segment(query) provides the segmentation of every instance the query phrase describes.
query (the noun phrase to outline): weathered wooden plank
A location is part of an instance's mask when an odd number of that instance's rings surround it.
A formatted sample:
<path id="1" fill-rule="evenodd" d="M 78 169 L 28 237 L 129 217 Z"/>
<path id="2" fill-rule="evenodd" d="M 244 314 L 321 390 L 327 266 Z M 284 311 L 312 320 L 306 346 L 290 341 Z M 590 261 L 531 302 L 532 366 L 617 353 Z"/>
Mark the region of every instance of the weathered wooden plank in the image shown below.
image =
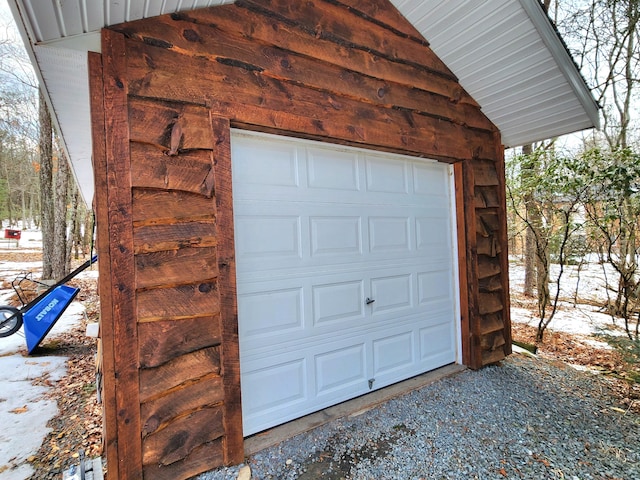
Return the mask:
<path id="1" fill-rule="evenodd" d="M 477 186 L 475 189 L 475 196 L 476 206 L 479 208 L 496 208 L 500 207 L 499 195 L 496 186 L 490 186 L 487 187 L 483 186 Z"/>
<path id="2" fill-rule="evenodd" d="M 223 411 L 221 407 L 216 406 L 202 409 L 177 419 L 162 429 L 148 436 L 143 439 L 143 465 L 156 464 L 166 466 L 184 459 L 196 448 L 224 436 L 224 430 L 222 425 Z"/>
<path id="3" fill-rule="evenodd" d="M 225 117 L 238 122 L 278 127 L 294 131 L 353 141 L 366 144 L 402 148 L 438 158 L 466 159 L 481 155 L 496 155 L 491 147 L 493 136 L 492 132 L 467 128 L 453 123 L 407 111 L 400 111 L 393 108 L 378 108 L 350 99 L 266 77 L 260 73 L 199 58 L 187 57 L 172 51 L 128 40 L 129 58 L 130 90 L 140 96 L 161 98 L 166 97 L 186 102 L 208 98 L 213 110 Z M 190 82 L 182 82 L 182 71 L 193 72 Z M 150 70 L 146 59 L 150 59 L 156 69 Z M 278 121 L 290 121 L 281 127 Z"/>
<path id="4" fill-rule="evenodd" d="M 486 293 L 493 292 L 497 292 L 502 290 L 502 279 L 501 274 L 490 277 L 481 278 L 479 281 L 479 291 Z"/>
<path id="5" fill-rule="evenodd" d="M 463 210 L 459 212 L 458 223 L 464 225 L 464 238 L 459 238 L 460 245 L 465 249 L 466 262 L 460 266 L 461 270 L 460 278 L 466 278 L 466 283 L 461 281 L 461 288 L 465 285 L 468 316 L 468 337 L 462 339 L 463 349 L 463 355 L 469 368 L 480 368 L 482 364 L 481 350 L 479 346 L 480 319 L 478 301 L 478 259 L 476 241 L 475 225 L 476 221 L 474 203 L 474 171 L 468 160 L 454 166 L 459 178 L 456 184 L 456 200 Z"/>
<path id="6" fill-rule="evenodd" d="M 233 5 L 172 14 L 172 18 L 184 21 L 193 25 L 211 25 L 224 32 L 228 36 L 242 36 L 252 40 L 254 48 L 260 48 L 260 44 L 268 46 L 278 46 L 284 50 L 292 52 L 349 70 L 358 72 L 371 77 L 406 85 L 441 95 L 453 102 L 467 103 L 479 108 L 478 104 L 456 82 L 424 69 L 411 65 L 389 61 L 370 52 L 349 48 L 321 38 L 317 38 L 314 33 L 303 31 L 247 10 L 239 9 Z M 122 24 L 111 28 L 131 34 L 132 29 L 130 24 Z M 191 29 L 185 28 L 182 34 L 193 39 L 194 44 L 200 38 L 192 34 Z"/>
<path id="7" fill-rule="evenodd" d="M 133 193 L 133 216 L 134 226 L 138 226 L 170 223 L 202 220 L 206 221 L 215 218 L 215 200 L 198 194 L 192 194 L 187 192 L 134 188 Z"/>
<path id="8" fill-rule="evenodd" d="M 112 275 L 109 250 L 110 250 L 108 214 L 107 179 L 105 116 L 102 58 L 98 53 L 89 52 L 88 59 L 91 112 L 92 145 L 95 193 L 94 204 L 98 241 L 96 245 L 98 257 L 100 279 L 98 286 L 100 297 L 100 347 L 98 360 L 102 366 L 103 383 L 96 388 L 102 388 L 103 414 L 103 438 L 104 454 L 111 465 L 118 465 L 117 436 L 117 406 L 114 377 L 115 378 L 114 324 L 111 282 Z M 118 480 L 118 471 L 117 466 L 114 470 L 113 479 Z"/>
<path id="9" fill-rule="evenodd" d="M 476 186 L 499 186 L 499 177 L 496 168 L 496 164 L 494 161 L 486 160 L 475 160 L 473 164 Z M 493 157 L 495 157 L 496 151 Z"/>
<path id="10" fill-rule="evenodd" d="M 501 291 L 497 292 L 489 292 L 491 293 L 480 292 L 478 296 L 479 307 L 479 311 L 480 315 L 485 315 L 503 311 L 504 305 L 502 300 L 503 296 Z"/>
<path id="11" fill-rule="evenodd" d="M 493 276 L 501 274 L 501 267 L 498 259 L 490 257 L 483 255 L 478 255 L 478 274 L 477 278 L 482 279 Z"/>
<path id="12" fill-rule="evenodd" d="M 477 253 L 480 255 L 485 255 L 495 257 L 502 251 L 502 247 L 499 242 L 497 236 L 493 235 L 485 236 L 487 237 L 478 235 L 477 242 Z"/>
<path id="13" fill-rule="evenodd" d="M 170 389 L 177 387 L 194 379 L 198 379 L 207 375 L 220 375 L 221 370 L 220 361 L 220 346 L 214 346 L 187 353 L 173 355 L 174 359 L 164 363 L 170 355 L 157 355 L 149 354 L 143 357 L 146 363 L 140 371 L 140 397 L 143 402 L 149 401 Z M 141 324 L 140 328 L 146 328 L 146 324 Z M 208 340 L 202 344 L 211 342 Z"/>
<path id="14" fill-rule="evenodd" d="M 175 250 L 148 253 L 136 255 L 136 287 L 140 289 L 165 285 L 182 284 L 209 280 L 218 276 L 217 256 L 215 247 L 204 247 L 202 248 L 186 248 Z"/>
<path id="15" fill-rule="evenodd" d="M 141 412 L 142 434 L 143 438 L 163 428 L 180 416 L 188 414 L 206 407 L 220 404 L 224 399 L 224 394 L 221 377 L 214 375 L 210 375 L 206 377 L 197 379 L 147 402 L 143 402 L 141 406 Z"/>
<path id="16" fill-rule="evenodd" d="M 343 5 L 360 15 L 365 15 L 374 21 L 379 22 L 385 25 L 389 28 L 408 37 L 412 37 L 426 45 L 429 43 L 423 38 L 421 33 L 401 14 L 386 0 L 330 0 L 334 3 Z"/>
<path id="17" fill-rule="evenodd" d="M 212 116 L 212 129 L 215 140 L 214 156 L 216 163 L 216 178 L 217 186 L 216 197 L 218 212 L 218 224 L 220 235 L 218 252 L 220 303 L 222 323 L 222 339 L 223 379 L 225 392 L 224 415 L 225 446 L 224 459 L 225 464 L 236 464 L 242 462 L 244 455 L 240 378 L 238 323 L 234 236 L 230 125 L 227 119 Z"/>
<path id="18" fill-rule="evenodd" d="M 406 85 L 375 78 L 363 73 L 328 63 L 273 46 L 262 46 L 258 49 L 251 40 L 224 32 L 212 25 L 200 25 L 163 15 L 152 21 L 137 23 L 128 28 L 123 28 L 129 37 L 148 42 L 150 37 L 161 39 L 166 48 L 189 56 L 201 58 L 259 72 L 263 76 L 288 82 L 373 104 L 414 111 L 460 124 L 492 131 L 496 129 L 478 107 L 467 103 L 452 102 L 449 97 L 417 88 L 414 84 Z M 167 145 L 171 125 L 177 113 L 160 112 L 160 118 L 149 127 L 159 131 L 152 136 Z M 146 114 L 145 123 L 150 115 Z"/>
<path id="19" fill-rule="evenodd" d="M 510 312 L 509 275 L 508 240 L 506 198 L 506 178 L 504 154 L 504 148 L 501 142 L 501 138 L 499 133 L 494 133 L 494 143 L 497 154 L 496 169 L 498 173 L 499 182 L 497 190 L 499 207 L 498 208 L 500 219 L 500 227 L 498 231 L 498 242 L 504 247 L 499 256 L 502 274 L 504 312 L 503 313 L 504 322 L 505 326 L 504 331 L 505 343 L 504 352 L 506 356 L 512 354 L 512 334 Z"/>
<path id="20" fill-rule="evenodd" d="M 481 337 L 481 348 L 484 350 L 495 351 L 493 350 L 499 349 L 504 354 L 502 347 L 506 344 L 502 330 L 501 330 L 486 334 Z"/>
<path id="21" fill-rule="evenodd" d="M 136 227 L 134 231 L 134 246 L 136 254 L 179 249 L 189 247 L 214 247 L 218 244 L 217 235 L 216 222 L 212 219 L 208 221 L 178 222 L 173 224 L 145 225 Z"/>
<path id="22" fill-rule="evenodd" d="M 470 317 L 470 309 L 469 298 L 470 296 L 468 274 L 466 240 L 467 242 L 466 224 L 465 203 L 465 173 L 463 167 L 463 162 L 458 162 L 453 165 L 455 187 L 454 189 L 456 212 L 456 230 L 458 249 L 458 269 L 460 300 L 460 321 L 462 344 L 462 360 L 464 365 L 471 365 L 472 351 L 471 343 L 472 339 Z"/>
<path id="23" fill-rule="evenodd" d="M 142 323 L 138 326 L 140 342 L 140 367 L 144 369 L 162 365 L 178 357 L 182 357 L 188 353 L 198 352 L 191 361 L 189 358 L 182 358 L 181 362 L 185 362 L 184 369 L 194 368 L 188 362 L 204 361 L 200 358 L 203 354 L 215 359 L 213 365 L 217 365 L 218 352 L 209 348 L 219 345 L 221 340 L 220 316 L 211 316 L 192 319 L 164 321 Z M 146 379 L 150 373 L 144 373 Z M 183 378 L 190 378 L 185 374 Z M 156 379 L 157 383 L 163 383 Z"/>
<path id="24" fill-rule="evenodd" d="M 103 70 L 106 142 L 108 216 L 111 271 L 110 287 L 112 291 L 111 299 L 113 307 L 115 378 L 109 380 L 115 383 L 116 398 L 118 463 L 109 467 L 110 475 L 121 479 L 140 478 L 142 474 L 140 427 L 137 327 L 135 320 L 137 316 L 135 299 L 132 219 L 131 204 L 129 138 L 127 98 L 127 74 L 124 37 L 114 32 L 104 31 L 102 35 Z"/>
<path id="25" fill-rule="evenodd" d="M 132 186 L 173 190 L 179 190 L 187 192 L 196 193 L 209 197 L 213 195 L 214 184 L 211 152 L 207 150 L 193 150 L 174 155 L 169 155 L 155 147 L 147 144 L 131 143 L 131 166 Z"/>
<path id="26" fill-rule="evenodd" d="M 484 238 L 498 233 L 500 226 L 500 219 L 497 211 L 488 209 L 476 209 L 477 224 L 476 225 L 476 233 Z"/>
<path id="27" fill-rule="evenodd" d="M 387 59 L 399 64 L 415 65 L 456 81 L 455 76 L 443 62 L 420 40 L 397 35 L 392 31 L 379 24 L 369 22 L 354 14 L 344 7 L 320 0 L 310 0 L 292 3 L 287 0 L 237 0 L 237 6 L 277 19 L 284 23 L 303 30 L 319 39 L 324 39 L 343 46 L 372 53 L 379 57 Z"/>
<path id="28" fill-rule="evenodd" d="M 195 284 L 171 287 L 145 290 L 137 292 L 138 322 L 149 322 L 163 320 L 178 320 L 199 317 L 209 317 L 220 313 L 220 298 L 217 283 L 215 279 Z"/>
<path id="29" fill-rule="evenodd" d="M 130 130 L 131 141 L 151 144 L 163 151 L 168 151 L 171 147 L 171 134 L 176 123 L 180 125 L 183 134 L 181 140 L 180 147 L 185 150 L 202 149 L 210 149 L 212 144 L 211 130 L 209 120 L 208 109 L 202 106 L 186 104 L 178 104 L 170 102 L 136 98 L 132 98 L 129 104 Z M 154 25 L 159 24 L 154 17 L 149 23 Z"/>
<path id="30" fill-rule="evenodd" d="M 480 334 L 485 335 L 492 332 L 504 330 L 504 322 L 502 316 L 502 311 L 497 313 L 485 315 L 482 317 Z"/>
<path id="31" fill-rule="evenodd" d="M 493 350 L 482 350 L 482 366 L 490 365 L 499 362 L 505 358 L 505 349 L 507 346 L 506 344 L 504 347 Z"/>
<path id="32" fill-rule="evenodd" d="M 144 478 L 155 480 L 185 480 L 220 466 L 223 462 L 223 439 L 216 439 L 193 449 L 185 458 L 180 461 L 166 466 L 158 464 L 150 464 L 144 466 Z"/>

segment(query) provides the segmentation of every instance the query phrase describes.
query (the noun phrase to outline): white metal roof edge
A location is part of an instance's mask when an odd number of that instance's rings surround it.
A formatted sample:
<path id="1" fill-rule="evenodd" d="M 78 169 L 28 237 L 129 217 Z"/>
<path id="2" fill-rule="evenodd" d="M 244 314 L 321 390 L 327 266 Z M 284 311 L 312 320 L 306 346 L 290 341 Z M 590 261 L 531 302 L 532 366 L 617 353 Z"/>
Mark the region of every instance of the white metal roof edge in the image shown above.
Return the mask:
<path id="1" fill-rule="evenodd" d="M 596 102 L 583 77 L 568 50 L 565 44 L 539 0 L 518 0 L 531 19 L 539 33 L 543 41 L 556 61 L 559 68 L 563 73 L 569 84 L 584 107 L 586 112 L 594 126 L 599 129 L 600 125 L 599 105 Z"/>

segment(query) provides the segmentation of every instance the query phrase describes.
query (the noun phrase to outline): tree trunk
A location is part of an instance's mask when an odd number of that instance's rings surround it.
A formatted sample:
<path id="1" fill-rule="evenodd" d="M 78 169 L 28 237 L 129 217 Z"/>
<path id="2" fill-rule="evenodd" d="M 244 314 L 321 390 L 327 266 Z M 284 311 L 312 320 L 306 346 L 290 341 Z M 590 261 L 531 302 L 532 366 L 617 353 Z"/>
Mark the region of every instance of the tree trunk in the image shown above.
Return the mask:
<path id="1" fill-rule="evenodd" d="M 41 223 L 43 250 L 43 266 L 42 279 L 52 279 L 53 244 L 54 234 L 54 201 L 53 178 L 52 137 L 52 129 L 51 118 L 42 92 L 39 93 L 39 124 L 40 130 L 39 137 L 40 159 L 40 173 L 39 177 L 40 183 Z"/>
<path id="2" fill-rule="evenodd" d="M 524 196 L 524 200 L 526 211 L 526 216 L 529 220 L 525 232 L 524 268 L 525 267 L 524 289 L 523 294 L 533 298 L 534 292 L 535 280 L 536 274 L 535 270 L 536 260 L 536 244 L 535 233 L 531 227 L 530 221 L 531 217 L 535 215 L 535 211 L 533 193 L 528 193 Z M 531 144 L 527 144 L 522 147 L 522 151 L 523 155 L 531 155 L 533 149 Z M 535 175 L 535 168 L 532 162 L 527 162 L 529 167 L 526 171 L 527 175 Z M 525 173 L 525 170 L 523 167 L 523 177 Z"/>
<path id="3" fill-rule="evenodd" d="M 68 273 L 67 262 L 67 222 L 66 218 L 67 210 L 67 203 L 69 184 L 69 166 L 65 155 L 61 152 L 58 162 L 58 168 L 55 180 L 54 221 L 54 231 L 52 267 L 52 279 L 58 279 L 63 277 Z"/>
<path id="4" fill-rule="evenodd" d="M 70 232 L 67 240 L 66 263 L 66 267 L 67 273 L 71 268 L 72 251 L 75 244 L 76 246 L 78 242 L 78 234 L 79 230 L 78 223 L 78 208 L 79 194 L 78 189 L 72 182 L 71 187 L 71 203 Z M 77 249 L 76 247 L 75 258 L 78 259 Z"/>

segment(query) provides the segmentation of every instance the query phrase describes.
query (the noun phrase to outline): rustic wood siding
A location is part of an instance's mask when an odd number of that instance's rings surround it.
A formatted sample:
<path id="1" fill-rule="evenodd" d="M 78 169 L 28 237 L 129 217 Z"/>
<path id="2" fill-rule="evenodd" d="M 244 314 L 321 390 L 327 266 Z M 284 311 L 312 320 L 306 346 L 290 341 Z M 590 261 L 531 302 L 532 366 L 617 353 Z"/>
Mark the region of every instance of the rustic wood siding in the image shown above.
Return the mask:
<path id="1" fill-rule="evenodd" d="M 229 127 L 238 127 L 414 155 L 455 163 L 460 251 L 463 359 L 473 369 L 502 359 L 510 350 L 502 146 L 494 126 L 410 24 L 385 0 L 313 0 L 302 2 L 283 0 L 238 0 L 235 4 L 133 22 L 113 27 L 103 33 L 103 73 L 92 67 L 93 88 L 104 82 L 104 102 L 95 101 L 94 110 L 104 105 L 104 161 L 97 163 L 96 195 L 103 255 L 110 255 L 110 269 L 100 273 L 104 291 L 103 332 L 111 331 L 113 346 L 104 350 L 113 365 L 113 392 L 106 408 L 113 409 L 107 429 L 107 456 L 110 478 L 182 479 L 224 463 L 236 463 L 242 460 L 242 442 Z"/>

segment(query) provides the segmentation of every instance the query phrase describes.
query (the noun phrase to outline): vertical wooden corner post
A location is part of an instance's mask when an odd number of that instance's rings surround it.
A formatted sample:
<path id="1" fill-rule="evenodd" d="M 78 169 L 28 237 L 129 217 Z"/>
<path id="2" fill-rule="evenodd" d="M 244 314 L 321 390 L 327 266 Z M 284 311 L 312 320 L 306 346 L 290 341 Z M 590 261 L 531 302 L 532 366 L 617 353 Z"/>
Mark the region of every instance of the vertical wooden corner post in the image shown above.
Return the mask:
<path id="1" fill-rule="evenodd" d="M 90 52 L 88 57 L 93 149 L 92 156 L 95 189 L 94 206 L 96 215 L 97 239 L 97 249 L 100 277 L 105 280 L 99 282 L 98 287 L 100 299 L 100 326 L 101 358 L 103 378 L 102 384 L 96 387 L 102 389 L 101 395 L 103 404 L 103 446 L 107 459 L 112 458 L 114 462 L 117 457 L 116 426 L 115 386 L 113 382 L 104 382 L 104 376 L 113 377 L 114 364 L 113 312 L 107 306 L 112 305 L 110 278 L 108 208 L 107 195 L 105 127 L 103 74 L 101 54 Z"/>
<path id="2" fill-rule="evenodd" d="M 128 119 L 125 45 L 123 36 L 103 29 L 102 38 L 102 77 L 103 109 L 94 108 L 92 116 L 96 123 L 93 128 L 95 132 L 103 125 L 104 146 L 102 157 L 96 156 L 96 204 L 98 224 L 98 247 L 100 266 L 101 322 L 101 331 L 104 347 L 104 374 L 106 379 L 113 378 L 113 385 L 105 388 L 106 451 L 110 479 L 127 479 L 142 478 L 141 439 L 139 396 L 137 332 L 134 280 L 134 266 L 129 136 Z M 92 90 L 97 98 L 100 81 L 92 70 Z M 97 60 L 93 57 L 92 68 L 97 69 Z"/>
<path id="3" fill-rule="evenodd" d="M 214 142 L 213 150 L 215 170 L 216 223 L 218 230 L 218 253 L 220 304 L 222 323 L 221 366 L 224 389 L 225 406 L 223 419 L 225 434 L 224 459 L 225 464 L 236 464 L 242 462 L 244 455 L 241 402 L 239 352 L 238 319 L 236 289 L 236 276 L 233 209 L 230 131 L 229 120 L 221 117 L 211 117 Z"/>

